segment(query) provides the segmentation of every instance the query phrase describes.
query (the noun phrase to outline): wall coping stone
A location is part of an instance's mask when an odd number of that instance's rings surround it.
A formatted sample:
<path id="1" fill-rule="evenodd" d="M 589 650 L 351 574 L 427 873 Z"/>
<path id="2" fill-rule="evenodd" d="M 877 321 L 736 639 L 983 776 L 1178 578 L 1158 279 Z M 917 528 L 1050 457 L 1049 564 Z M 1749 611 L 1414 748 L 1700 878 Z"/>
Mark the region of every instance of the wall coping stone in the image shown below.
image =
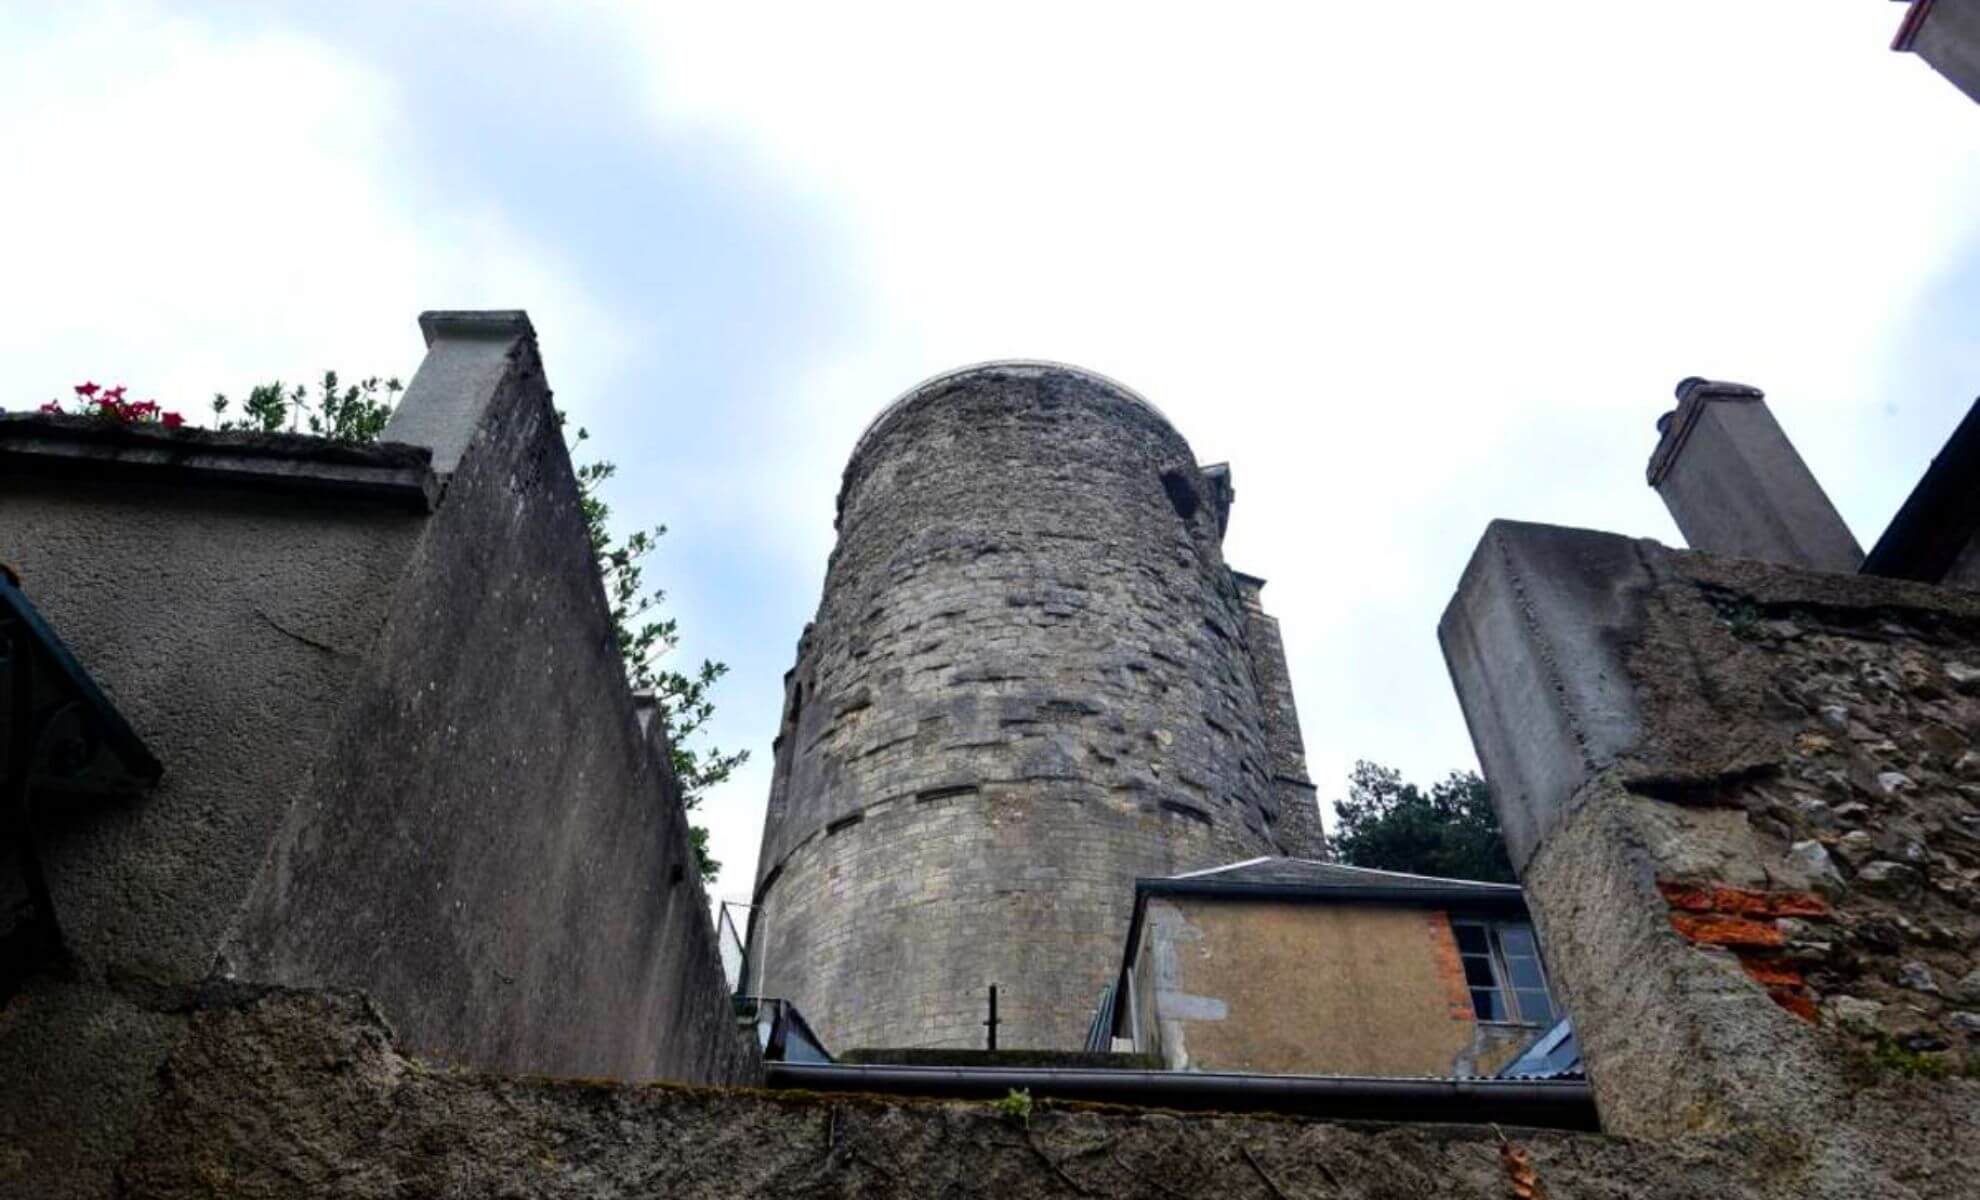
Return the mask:
<path id="1" fill-rule="evenodd" d="M 114 479 L 195 486 L 232 486 L 367 499 L 424 512 L 433 510 L 442 491 L 427 448 L 393 442 L 357 446 L 305 434 L 208 430 L 147 424 L 107 424 L 88 416 L 0 413 L 0 471 L 25 473 L 88 484 Z"/>

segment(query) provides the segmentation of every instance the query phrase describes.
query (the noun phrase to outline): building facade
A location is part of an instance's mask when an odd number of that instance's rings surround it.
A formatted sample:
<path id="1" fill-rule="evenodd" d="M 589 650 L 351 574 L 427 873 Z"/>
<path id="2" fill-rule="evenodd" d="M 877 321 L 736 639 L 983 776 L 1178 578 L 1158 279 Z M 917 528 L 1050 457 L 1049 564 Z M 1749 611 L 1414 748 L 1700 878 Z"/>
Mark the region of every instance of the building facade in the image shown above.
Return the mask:
<path id="1" fill-rule="evenodd" d="M 1133 916 L 1115 987 L 1095 1028 L 1115 1046 L 1158 1056 L 1168 1070 L 1352 1076 L 1491 1078 L 1559 1020 L 1523 896 L 1516 885 L 1434 878 L 1299 859 L 1269 857 L 1137 883 Z"/>

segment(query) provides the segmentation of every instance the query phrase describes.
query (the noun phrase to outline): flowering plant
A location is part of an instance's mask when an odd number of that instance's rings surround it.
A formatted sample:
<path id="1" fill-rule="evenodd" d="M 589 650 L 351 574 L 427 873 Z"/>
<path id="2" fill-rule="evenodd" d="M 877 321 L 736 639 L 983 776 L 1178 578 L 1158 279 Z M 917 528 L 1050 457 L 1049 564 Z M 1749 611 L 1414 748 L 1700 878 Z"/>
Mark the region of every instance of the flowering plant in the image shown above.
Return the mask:
<path id="1" fill-rule="evenodd" d="M 80 408 L 72 412 L 58 400 L 52 400 L 41 406 L 40 412 L 61 415 L 88 415 L 109 424 L 136 424 L 157 423 L 167 428 L 178 428 L 184 424 L 184 417 L 178 412 L 163 410 L 155 400 L 133 401 L 125 399 L 127 389 L 121 385 L 103 388 L 92 381 L 74 386 Z"/>

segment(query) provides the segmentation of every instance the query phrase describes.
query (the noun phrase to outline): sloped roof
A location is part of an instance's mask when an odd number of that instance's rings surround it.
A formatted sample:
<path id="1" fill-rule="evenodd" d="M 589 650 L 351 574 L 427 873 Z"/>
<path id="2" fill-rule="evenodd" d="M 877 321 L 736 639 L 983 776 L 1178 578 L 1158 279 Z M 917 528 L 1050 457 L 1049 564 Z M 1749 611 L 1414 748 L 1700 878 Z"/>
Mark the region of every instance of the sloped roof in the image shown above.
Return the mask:
<path id="1" fill-rule="evenodd" d="M 1267 856 L 1178 875 L 1137 881 L 1145 891 L 1199 891 L 1226 886 L 1233 892 L 1269 889 L 1275 892 L 1311 891 L 1319 899 L 1331 893 L 1350 893 L 1363 899 L 1392 892 L 1397 899 L 1428 899 L 1433 895 L 1440 901 L 1469 898 L 1492 902 L 1518 901 L 1524 896 L 1518 885 L 1434 877 L 1351 866 L 1310 859 Z"/>
<path id="2" fill-rule="evenodd" d="M 1564 1017 L 1532 1041 L 1527 1048 L 1495 1076 L 1499 1079 L 1538 1080 L 1585 1079 L 1585 1071 L 1577 1039 L 1570 1019 Z"/>

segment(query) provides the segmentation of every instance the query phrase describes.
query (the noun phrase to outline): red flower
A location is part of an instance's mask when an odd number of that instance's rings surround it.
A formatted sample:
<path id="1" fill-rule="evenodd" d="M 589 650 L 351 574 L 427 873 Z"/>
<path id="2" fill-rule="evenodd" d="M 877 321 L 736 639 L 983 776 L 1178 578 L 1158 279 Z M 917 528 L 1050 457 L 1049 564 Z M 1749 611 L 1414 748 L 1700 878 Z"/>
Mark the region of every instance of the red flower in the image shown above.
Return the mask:
<path id="1" fill-rule="evenodd" d="M 118 385 L 104 390 L 104 395 L 114 400 L 122 401 L 127 389 L 122 385 Z"/>
<path id="2" fill-rule="evenodd" d="M 180 413 L 167 411 L 161 415 L 161 423 L 167 428 L 175 429 L 183 426 L 184 418 Z"/>
<path id="3" fill-rule="evenodd" d="M 93 397 L 100 389 L 94 382 L 85 382 L 84 384 L 76 385 L 74 391 L 79 395 L 86 397 Z"/>
<path id="4" fill-rule="evenodd" d="M 61 415 L 63 412 L 59 402 L 51 400 L 40 407 L 39 411 L 43 413 Z"/>

